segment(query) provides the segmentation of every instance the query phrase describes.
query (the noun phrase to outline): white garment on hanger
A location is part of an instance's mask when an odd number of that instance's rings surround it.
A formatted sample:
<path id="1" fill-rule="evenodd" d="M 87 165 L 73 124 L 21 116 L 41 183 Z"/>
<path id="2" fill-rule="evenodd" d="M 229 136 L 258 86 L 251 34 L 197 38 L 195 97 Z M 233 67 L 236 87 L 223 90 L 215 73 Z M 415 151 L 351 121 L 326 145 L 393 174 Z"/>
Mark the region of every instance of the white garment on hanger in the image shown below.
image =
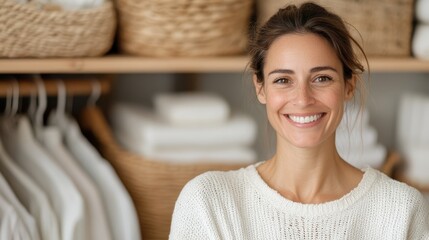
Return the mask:
<path id="1" fill-rule="evenodd" d="M 87 240 L 97 239 L 110 240 L 111 238 L 107 222 L 107 218 L 103 207 L 101 198 L 97 188 L 93 182 L 81 168 L 62 143 L 61 134 L 58 128 L 52 126 L 44 128 L 42 133 L 44 146 L 51 155 L 58 165 L 68 175 L 82 195 L 84 202 L 84 226 L 85 236 Z"/>
<path id="2" fill-rule="evenodd" d="M 139 223 L 136 211 L 131 198 L 112 167 L 106 160 L 101 157 L 97 151 L 82 134 L 76 122 L 68 118 L 61 128 L 64 134 L 66 146 L 81 166 L 89 175 L 94 181 L 100 191 L 108 217 L 114 240 L 141 240 Z"/>
<path id="3" fill-rule="evenodd" d="M 27 175 L 16 164 L 5 151 L 2 144 L 0 144 L 0 171 L 4 177 L 8 180 L 9 184 L 14 191 L 18 199 L 34 218 L 38 228 L 38 231 L 42 240 L 60 240 L 58 221 L 50 204 L 46 195 L 40 187 Z"/>
<path id="4" fill-rule="evenodd" d="M 39 232 L 38 231 L 35 220 L 23 206 L 19 201 L 15 195 L 9 184 L 4 177 L 0 173 L 0 195 L 2 195 L 7 202 L 16 210 L 18 216 L 22 221 L 26 229 L 30 236 L 30 239 L 36 240 L 40 240 Z M 3 149 L 0 149 L 1 152 Z M 0 145 L 2 144 L 0 141 Z M 0 146 L 0 148 L 2 148 L 2 146 Z"/>
<path id="5" fill-rule="evenodd" d="M 84 236 L 81 230 L 83 217 L 83 201 L 80 194 L 70 179 L 58 166 L 45 150 L 35 139 L 32 133 L 29 121 L 26 117 L 19 117 L 16 128 L 9 127 L 3 129 L 3 139 L 8 139 L 4 142 L 4 146 L 14 160 L 45 192 L 49 198 L 60 223 L 60 232 L 62 240 L 80 240 Z"/>
<path id="6" fill-rule="evenodd" d="M 8 203 L 0 193 L 0 240 L 32 240 L 22 221 L 19 217 L 15 209 Z"/>

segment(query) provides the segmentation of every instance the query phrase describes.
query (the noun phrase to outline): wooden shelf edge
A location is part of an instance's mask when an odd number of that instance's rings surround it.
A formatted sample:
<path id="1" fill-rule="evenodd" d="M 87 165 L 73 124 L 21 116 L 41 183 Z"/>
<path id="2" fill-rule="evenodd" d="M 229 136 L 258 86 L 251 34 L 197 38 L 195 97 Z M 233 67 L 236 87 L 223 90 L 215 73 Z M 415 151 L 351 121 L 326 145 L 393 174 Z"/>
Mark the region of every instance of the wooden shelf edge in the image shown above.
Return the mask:
<path id="1" fill-rule="evenodd" d="M 52 58 L 30 59 L 26 58 L 20 59 L 0 59 L 0 73 L 95 73 L 185 73 L 222 72 L 244 72 L 248 61 L 247 56 L 219 57 L 171 58 L 156 58 L 113 55 L 109 55 L 97 58 Z"/>
<path id="2" fill-rule="evenodd" d="M 370 70 L 372 72 L 429 72 L 429 60 L 422 60 L 409 57 L 404 58 L 369 58 Z"/>
<path id="3" fill-rule="evenodd" d="M 208 73 L 227 72 L 244 73 L 249 60 L 247 56 L 204 57 L 184 58 L 155 58 L 120 55 L 108 55 L 103 57 L 87 58 L 28 58 L 16 59 L 0 58 L 0 74 L 13 73 L 115 73 Z M 429 61 L 420 60 L 409 57 L 410 58 L 369 58 L 369 61 L 371 73 L 386 72 L 429 72 Z"/>

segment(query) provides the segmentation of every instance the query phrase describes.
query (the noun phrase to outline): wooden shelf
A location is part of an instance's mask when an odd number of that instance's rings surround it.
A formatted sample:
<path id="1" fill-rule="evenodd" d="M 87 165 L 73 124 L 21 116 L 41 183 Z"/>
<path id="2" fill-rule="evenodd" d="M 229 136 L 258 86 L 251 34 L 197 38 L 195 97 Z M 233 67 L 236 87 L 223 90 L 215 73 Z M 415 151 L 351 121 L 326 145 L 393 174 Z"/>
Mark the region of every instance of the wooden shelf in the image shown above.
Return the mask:
<path id="1" fill-rule="evenodd" d="M 186 58 L 156 58 L 140 57 L 120 55 L 110 55 L 96 58 L 57 58 L 35 59 L 28 58 L 20 59 L 0 59 L 0 73 L 99 73 L 179 73 L 232 72 L 239 73 L 244 72 L 248 62 L 248 57 L 244 56 L 220 57 Z M 429 61 L 418 60 L 411 58 L 369 58 L 371 72 L 429 72 Z"/>
<path id="2" fill-rule="evenodd" d="M 159 73 L 164 72 L 177 73 L 196 72 L 194 73 L 211 72 L 243 72 L 248 60 L 246 56 L 222 57 L 188 58 L 154 58 L 116 55 L 109 55 L 97 58 L 58 58 L 36 59 L 0 59 L 0 73 L 92 73 Z"/>
<path id="3" fill-rule="evenodd" d="M 58 96 L 58 87 L 59 81 L 62 81 L 65 87 L 67 94 L 73 96 L 81 95 L 85 95 L 89 96 L 94 90 L 94 82 L 98 83 L 100 94 L 105 94 L 110 92 L 111 86 L 111 79 L 107 78 L 90 79 L 88 78 L 80 78 L 76 79 L 67 79 L 63 80 L 57 79 L 42 79 L 47 96 Z M 9 90 L 13 89 L 15 83 L 17 84 L 19 96 L 29 96 L 32 94 L 36 94 L 37 90 L 36 82 L 32 79 L 21 79 L 19 80 L 8 80 L 0 81 L 0 97 L 4 97 L 7 96 Z"/>

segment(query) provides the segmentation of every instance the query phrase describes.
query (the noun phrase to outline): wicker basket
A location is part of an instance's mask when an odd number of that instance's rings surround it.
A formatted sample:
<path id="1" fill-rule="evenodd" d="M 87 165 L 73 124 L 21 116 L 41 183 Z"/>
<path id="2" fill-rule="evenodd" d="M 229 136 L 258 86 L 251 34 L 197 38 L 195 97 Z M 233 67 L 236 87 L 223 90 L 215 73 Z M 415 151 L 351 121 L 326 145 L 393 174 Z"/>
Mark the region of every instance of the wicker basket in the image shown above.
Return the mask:
<path id="1" fill-rule="evenodd" d="M 362 44 L 365 51 L 368 56 L 409 56 L 411 53 L 411 41 L 413 13 L 413 0 L 382 0 L 378 1 L 364 0 L 314 0 L 314 2 L 319 3 L 342 17 L 348 23 L 352 25 L 349 29 L 356 40 Z M 299 0 L 258 0 L 258 17 L 260 23 L 265 21 L 281 7 L 288 3 L 293 3 L 298 4 L 305 1 Z"/>
<path id="2" fill-rule="evenodd" d="M 119 46 L 121 50 L 127 53 L 138 55 L 163 57 L 178 56 L 207 56 L 237 54 L 246 50 L 248 39 L 248 31 L 249 19 L 252 7 L 252 0 L 148 0 L 144 1 L 136 0 L 116 0 L 119 14 Z"/>
<path id="3" fill-rule="evenodd" d="M 97 56 L 105 54 L 111 47 L 113 42 L 116 26 L 116 17 L 113 3 L 109 1 L 97 8 L 74 11 L 53 10 L 42 7 L 34 3 L 19 4 L 14 0 L 0 0 L 0 57 L 76 57 Z"/>
<path id="4" fill-rule="evenodd" d="M 223 165 L 193 164 L 189 165 L 185 164 L 181 165 L 149 160 L 121 149 L 116 142 L 100 110 L 95 108 L 87 108 L 82 112 L 81 124 L 83 128 L 89 130 L 94 139 L 94 143 L 105 158 L 111 163 L 130 194 L 136 207 L 140 222 L 142 239 L 168 239 L 170 229 L 171 219 L 175 202 L 181 190 L 187 181 L 204 172 L 210 170 L 222 170 L 237 169 L 244 166 L 240 165 Z"/>

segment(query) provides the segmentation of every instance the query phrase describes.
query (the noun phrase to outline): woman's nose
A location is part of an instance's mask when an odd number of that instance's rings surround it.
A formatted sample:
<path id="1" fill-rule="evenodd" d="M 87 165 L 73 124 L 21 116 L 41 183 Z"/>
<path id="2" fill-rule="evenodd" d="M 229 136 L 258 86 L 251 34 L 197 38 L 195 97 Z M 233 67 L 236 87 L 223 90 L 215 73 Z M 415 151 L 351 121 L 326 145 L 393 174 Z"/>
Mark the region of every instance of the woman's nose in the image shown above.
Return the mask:
<path id="1" fill-rule="evenodd" d="M 296 88 L 294 100 L 294 104 L 298 106 L 306 106 L 311 104 L 315 102 L 315 101 L 311 87 L 307 84 L 301 84 Z"/>

